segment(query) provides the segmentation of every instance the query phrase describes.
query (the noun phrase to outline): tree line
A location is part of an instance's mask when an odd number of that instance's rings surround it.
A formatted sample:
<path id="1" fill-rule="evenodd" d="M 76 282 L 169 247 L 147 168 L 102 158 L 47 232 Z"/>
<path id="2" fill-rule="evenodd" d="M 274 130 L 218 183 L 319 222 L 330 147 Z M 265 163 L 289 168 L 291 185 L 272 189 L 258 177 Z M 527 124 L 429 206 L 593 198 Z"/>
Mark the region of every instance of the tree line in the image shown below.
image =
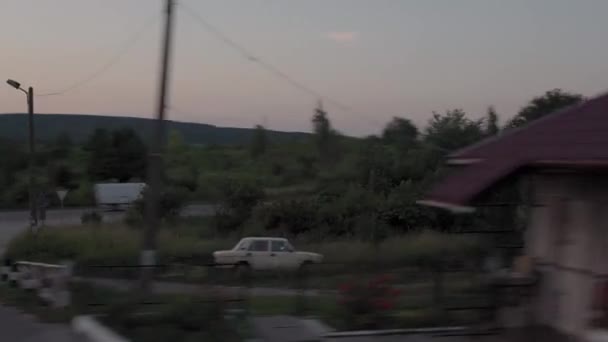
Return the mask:
<path id="1" fill-rule="evenodd" d="M 473 215 L 456 217 L 440 210 L 418 206 L 415 202 L 445 171 L 443 162 L 447 154 L 485 138 L 521 126 L 560 109 L 584 101 L 583 96 L 555 89 L 533 99 L 511 120 L 501 125 L 496 111 L 490 106 L 482 119 L 471 119 L 463 110 L 455 109 L 433 114 L 424 128 L 417 127 L 408 117 L 395 117 L 388 122 L 380 134 L 363 138 L 343 136 L 332 124 L 329 113 L 319 105 L 311 117 L 312 133 L 307 139 L 280 144 L 270 144 L 264 126 L 256 125 L 250 144 L 240 146 L 188 145 L 176 131 L 169 132 L 164 163 L 164 179 L 170 204 L 174 206 L 190 201 L 206 201 L 220 204 L 220 209 L 214 219 L 215 228 L 221 233 L 270 232 L 274 234 L 324 236 L 359 236 L 363 238 L 380 239 L 391 234 L 426 228 L 443 230 L 470 227 L 495 227 L 515 224 L 510 207 L 500 211 L 481 210 Z M 93 205 L 92 183 L 110 181 L 121 182 L 145 180 L 147 161 L 147 145 L 134 130 L 125 128 L 116 130 L 96 129 L 82 145 L 74 144 L 68 135 L 61 134 L 53 141 L 38 144 L 36 158 L 36 180 L 38 188 L 50 192 L 58 188 L 69 189 L 66 205 Z M 23 143 L 0 140 L 0 150 L 5 157 L 0 166 L 0 205 L 4 207 L 26 207 L 28 198 L 27 185 L 27 149 Z M 514 199 L 513 189 L 507 188 L 496 196 Z"/>
<path id="2" fill-rule="evenodd" d="M 445 171 L 443 162 L 447 154 L 504 131 L 521 127 L 541 117 L 584 100 L 583 96 L 555 89 L 531 100 L 516 116 L 501 126 L 498 115 L 493 107 L 489 107 L 485 116 L 476 120 L 470 119 L 463 110 L 455 109 L 433 114 L 424 128 L 420 129 L 407 117 L 394 117 L 385 127 L 380 135 L 357 139 L 342 136 L 332 126 L 328 113 L 319 105 L 311 120 L 313 131 L 310 148 L 315 151 L 305 173 L 316 183 L 315 190 L 306 195 L 268 200 L 254 183 L 231 183 L 223 193 L 222 209 L 215 218 L 218 229 L 227 232 L 243 229 L 243 233 L 268 233 L 290 235 L 308 234 L 322 239 L 328 236 L 355 236 L 368 239 L 382 239 L 393 234 L 428 228 L 445 231 L 472 229 L 512 229 L 520 224 L 515 204 L 519 199 L 515 186 L 507 184 L 493 193 L 495 200 L 513 204 L 497 208 L 482 209 L 471 215 L 455 216 L 441 210 L 419 206 L 415 203 Z M 258 126 L 251 147 L 251 158 L 263 159 L 267 148 L 263 127 Z"/>

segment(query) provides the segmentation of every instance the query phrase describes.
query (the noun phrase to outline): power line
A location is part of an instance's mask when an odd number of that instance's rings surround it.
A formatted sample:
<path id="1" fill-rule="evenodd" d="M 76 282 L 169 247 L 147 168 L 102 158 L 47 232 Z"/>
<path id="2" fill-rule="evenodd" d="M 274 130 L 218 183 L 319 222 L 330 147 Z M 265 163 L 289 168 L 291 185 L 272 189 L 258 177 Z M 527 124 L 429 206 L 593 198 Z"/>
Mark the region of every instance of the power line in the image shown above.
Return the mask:
<path id="1" fill-rule="evenodd" d="M 57 91 L 40 94 L 35 95 L 39 97 L 56 96 L 64 94 L 84 86 L 102 75 L 108 70 L 120 61 L 123 56 L 141 39 L 148 28 L 158 20 L 159 16 L 155 16 L 144 23 L 144 25 L 136 31 L 119 47 L 116 52 L 107 62 L 103 64 L 96 70 L 87 76 Z"/>
<path id="2" fill-rule="evenodd" d="M 323 94 L 290 76 L 277 67 L 269 63 L 257 56 L 241 45 L 229 37 L 199 14 L 181 1 L 178 6 L 208 32 L 216 36 L 221 41 L 236 51 L 249 61 L 256 64 L 278 78 L 283 80 L 298 89 L 318 99 L 321 99 L 325 102 L 330 103 L 336 107 L 344 111 L 359 115 L 353 108 Z M 374 124 L 379 123 L 366 117 L 365 119 Z"/>

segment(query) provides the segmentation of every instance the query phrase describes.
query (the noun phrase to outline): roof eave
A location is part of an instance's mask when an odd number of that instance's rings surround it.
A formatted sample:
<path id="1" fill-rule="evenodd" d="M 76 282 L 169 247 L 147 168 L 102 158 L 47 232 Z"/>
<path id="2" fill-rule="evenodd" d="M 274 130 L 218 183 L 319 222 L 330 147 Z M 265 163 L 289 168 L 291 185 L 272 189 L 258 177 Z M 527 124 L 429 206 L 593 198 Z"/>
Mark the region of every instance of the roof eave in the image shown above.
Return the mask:
<path id="1" fill-rule="evenodd" d="M 474 207 L 451 203 L 435 200 L 420 200 L 415 202 L 421 205 L 441 208 L 446 209 L 454 213 L 459 213 L 461 214 L 474 212 L 475 208 Z"/>
<path id="2" fill-rule="evenodd" d="M 484 159 L 478 158 L 452 158 L 447 161 L 448 166 L 449 165 L 469 165 L 481 162 Z"/>

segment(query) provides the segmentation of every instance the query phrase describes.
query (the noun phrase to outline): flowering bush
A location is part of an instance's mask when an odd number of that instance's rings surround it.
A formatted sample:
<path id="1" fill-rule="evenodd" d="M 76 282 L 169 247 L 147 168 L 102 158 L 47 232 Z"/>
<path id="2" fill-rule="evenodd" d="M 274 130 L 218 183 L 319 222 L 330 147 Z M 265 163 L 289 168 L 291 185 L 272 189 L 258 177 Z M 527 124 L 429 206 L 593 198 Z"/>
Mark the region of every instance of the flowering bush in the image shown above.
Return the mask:
<path id="1" fill-rule="evenodd" d="M 595 291 L 593 301 L 593 307 L 595 314 L 594 321 L 594 325 L 598 327 L 604 328 L 608 328 L 608 281 L 603 281 L 595 284 Z"/>
<path id="2" fill-rule="evenodd" d="M 389 275 L 382 275 L 372 279 L 367 282 L 355 282 L 342 284 L 339 289 L 339 303 L 343 311 L 343 316 L 348 329 L 368 329 L 377 328 L 386 324 L 389 317 L 389 313 L 394 309 L 396 303 L 399 298 L 401 291 L 393 286 L 394 278 Z"/>

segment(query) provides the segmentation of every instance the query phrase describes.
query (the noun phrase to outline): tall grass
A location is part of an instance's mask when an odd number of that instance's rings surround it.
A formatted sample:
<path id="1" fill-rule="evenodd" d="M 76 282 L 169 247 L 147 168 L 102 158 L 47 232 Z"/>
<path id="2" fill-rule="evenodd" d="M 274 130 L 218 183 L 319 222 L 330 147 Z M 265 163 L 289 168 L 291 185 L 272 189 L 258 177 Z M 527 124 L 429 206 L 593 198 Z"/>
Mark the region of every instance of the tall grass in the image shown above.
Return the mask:
<path id="1" fill-rule="evenodd" d="M 361 263 L 417 265 L 448 261 L 458 261 L 476 258 L 484 253 L 483 242 L 477 239 L 460 235 L 446 234 L 428 231 L 392 237 L 377 244 L 358 240 L 340 240 L 331 242 L 319 243 L 296 246 L 302 249 L 313 251 L 324 255 L 324 260 L 329 263 Z"/>
<path id="2" fill-rule="evenodd" d="M 117 266 L 138 265 L 142 231 L 120 224 L 104 224 L 92 226 L 50 227 L 35 234 L 25 232 L 11 241 L 7 249 L 6 256 L 13 259 L 22 259 L 35 261 L 56 262 L 71 260 L 80 265 L 110 265 Z M 309 244 L 292 241 L 298 250 L 317 252 L 323 255 L 328 271 L 347 265 L 367 265 L 371 267 L 386 266 L 428 266 L 439 262 L 472 260 L 483 251 L 481 241 L 458 235 L 443 234 L 432 232 L 419 233 L 393 237 L 375 245 L 361 240 L 342 240 Z M 205 227 L 190 227 L 180 226 L 173 229 L 162 229 L 159 233 L 159 263 L 164 264 L 178 263 L 198 265 L 211 262 L 211 255 L 213 251 L 230 248 L 237 242 L 238 238 L 206 238 L 196 233 L 197 229 L 205 230 Z"/>
<path id="3" fill-rule="evenodd" d="M 141 230 L 135 229 L 119 224 L 106 224 L 93 226 L 50 227 L 35 234 L 26 232 L 18 236 L 9 243 L 5 256 L 12 259 L 22 259 L 35 261 L 56 262 L 70 260 L 82 265 L 137 265 L 141 246 Z M 164 229 L 159 232 L 159 253 L 160 263 L 185 262 L 208 262 L 211 254 L 214 250 L 226 248 L 232 245 L 232 241 L 215 239 L 207 240 L 195 237 L 180 230 L 171 231 Z"/>

